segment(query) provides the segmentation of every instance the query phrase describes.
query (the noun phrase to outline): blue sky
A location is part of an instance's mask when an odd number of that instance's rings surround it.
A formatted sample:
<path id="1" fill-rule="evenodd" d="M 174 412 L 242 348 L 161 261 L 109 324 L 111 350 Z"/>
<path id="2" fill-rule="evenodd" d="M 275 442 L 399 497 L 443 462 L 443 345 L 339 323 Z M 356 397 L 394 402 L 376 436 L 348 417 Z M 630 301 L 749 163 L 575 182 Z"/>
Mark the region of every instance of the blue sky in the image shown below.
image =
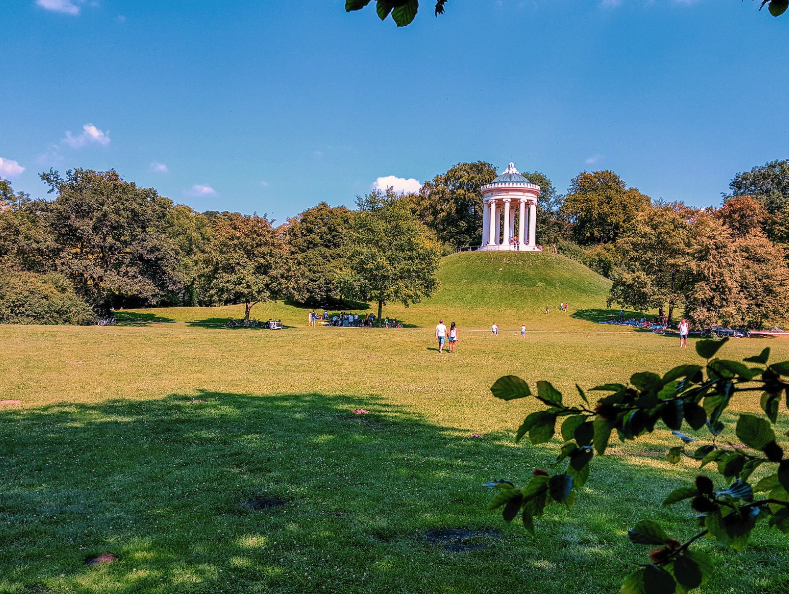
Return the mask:
<path id="1" fill-rule="evenodd" d="M 543 171 L 563 193 L 574 176 L 585 170 L 611 169 L 647 195 L 697 206 L 719 205 L 733 175 L 771 160 L 789 158 L 789 14 L 775 19 L 749 0 L 448 0 L 446 14 L 436 19 L 427 0 L 413 24 L 399 30 L 390 19 L 380 23 L 372 5 L 359 13 L 344 13 L 344 0 L 255 1 L 151 0 L 6 0 L 0 42 L 0 175 L 35 197 L 47 196 L 38 174 L 52 167 L 64 173 L 68 168 L 116 169 L 124 178 L 196 209 L 266 213 L 280 222 L 322 201 L 351 206 L 383 176 L 427 181 L 459 162 L 485 160 L 502 170 L 512 160 L 521 171 Z"/>

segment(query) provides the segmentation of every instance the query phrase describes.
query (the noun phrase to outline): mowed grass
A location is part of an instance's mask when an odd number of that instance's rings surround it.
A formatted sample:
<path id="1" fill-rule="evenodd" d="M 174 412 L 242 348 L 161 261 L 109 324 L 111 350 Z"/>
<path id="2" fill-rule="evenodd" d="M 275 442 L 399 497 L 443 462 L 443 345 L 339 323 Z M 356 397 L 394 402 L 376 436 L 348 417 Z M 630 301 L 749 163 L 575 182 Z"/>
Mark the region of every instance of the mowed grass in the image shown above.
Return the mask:
<path id="1" fill-rule="evenodd" d="M 648 547 L 630 546 L 625 532 L 639 519 L 657 519 L 678 539 L 693 535 L 688 506 L 660 510 L 659 503 L 672 488 L 690 483 L 698 472 L 689 460 L 672 467 L 664 461 L 665 449 L 678 442 L 666 430 L 593 460 L 592 476 L 572 511 L 550 507 L 534 538 L 485 508 L 493 493 L 481 484 L 501 477 L 525 483 L 535 466 L 548 467 L 560 444 L 514 446 L 513 434 L 525 415 L 538 408 L 533 401 L 502 402 L 491 397 L 489 386 L 505 373 L 552 381 L 573 402 L 576 382 L 587 388 L 608 381 L 624 381 L 636 370 L 664 371 L 678 364 L 697 361 L 692 347 L 680 351 L 677 339 L 610 328 L 551 312 L 552 327 L 520 337 L 514 320 L 496 319 L 505 330 L 497 337 L 462 324 L 458 353 L 438 355 L 431 327 L 395 330 L 293 327 L 280 331 L 172 324 L 82 328 L 0 326 L 0 399 L 21 402 L 0 407 L 0 543 L 0 592 L 38 593 L 149 592 L 498 592 L 519 589 L 542 592 L 617 592 L 621 577 L 646 558 Z M 754 546 L 739 554 L 707 541 L 700 543 L 720 568 L 703 593 L 789 592 L 787 537 L 762 525 L 753 533 Z M 739 359 L 771 346 L 774 360 L 789 360 L 789 340 L 744 338 L 725 345 L 722 355 Z M 430 530 L 445 529 L 500 530 L 500 537 L 483 532 L 453 551 L 424 537 Z M 85 566 L 85 559 L 107 552 L 119 558 L 107 566 Z M 281 500 L 285 505 L 255 510 L 249 501 Z M 737 404 L 739 410 L 758 410 L 756 396 Z M 482 322 L 487 314 L 478 309 L 469 314 Z"/>

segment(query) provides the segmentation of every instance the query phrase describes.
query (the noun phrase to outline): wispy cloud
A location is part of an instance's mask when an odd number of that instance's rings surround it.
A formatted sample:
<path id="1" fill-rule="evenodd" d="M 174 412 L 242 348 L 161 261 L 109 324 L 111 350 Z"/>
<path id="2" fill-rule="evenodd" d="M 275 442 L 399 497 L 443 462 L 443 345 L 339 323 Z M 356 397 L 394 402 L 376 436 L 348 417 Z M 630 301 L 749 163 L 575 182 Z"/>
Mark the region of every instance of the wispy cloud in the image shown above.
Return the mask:
<path id="1" fill-rule="evenodd" d="M 168 169 L 166 165 L 166 164 L 161 163 L 157 162 L 152 162 L 149 167 L 150 167 L 151 171 L 158 173 L 168 173 Z"/>
<path id="2" fill-rule="evenodd" d="M 73 15 L 79 15 L 80 11 L 80 6 L 76 4 L 71 0 L 36 0 L 36 5 L 46 10 L 59 13 Z"/>
<path id="3" fill-rule="evenodd" d="M 212 187 L 205 185 L 196 184 L 183 192 L 188 196 L 195 197 L 199 197 L 214 196 L 218 194 Z"/>
<path id="4" fill-rule="evenodd" d="M 397 193 L 416 193 L 421 189 L 422 185 L 418 180 L 411 178 L 407 179 L 394 176 L 378 177 L 372 186 L 373 189 L 383 191 L 390 187 Z"/>
<path id="5" fill-rule="evenodd" d="M 78 136 L 73 136 L 71 132 L 67 130 L 65 138 L 61 141 L 73 148 L 80 148 L 91 145 L 107 146 L 110 144 L 109 131 L 105 132 L 99 129 L 92 124 L 85 124 L 83 127 L 83 133 Z"/>
<path id="6" fill-rule="evenodd" d="M 8 178 L 17 176 L 21 174 L 25 169 L 25 167 L 20 166 L 18 162 L 14 160 L 8 159 L 0 158 L 0 176 L 4 176 Z"/>
<path id="7" fill-rule="evenodd" d="M 263 179 L 260 183 L 261 186 L 263 187 L 267 187 L 270 185 L 264 180 Z"/>
<path id="8" fill-rule="evenodd" d="M 597 153 L 584 160 L 587 165 L 591 165 L 595 164 L 599 162 L 603 159 L 603 155 Z"/>

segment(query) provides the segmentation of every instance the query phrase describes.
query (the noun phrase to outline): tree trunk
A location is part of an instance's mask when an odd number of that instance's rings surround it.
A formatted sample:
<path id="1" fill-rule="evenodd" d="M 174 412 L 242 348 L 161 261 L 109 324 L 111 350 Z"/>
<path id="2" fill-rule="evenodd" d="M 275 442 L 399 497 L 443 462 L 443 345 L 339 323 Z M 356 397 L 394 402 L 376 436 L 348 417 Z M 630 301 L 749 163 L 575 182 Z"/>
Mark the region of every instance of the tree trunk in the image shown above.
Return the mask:
<path id="1" fill-rule="evenodd" d="M 381 326 L 382 308 L 383 303 L 380 299 L 378 302 L 378 319 L 377 319 L 379 328 Z"/>
<path id="2" fill-rule="evenodd" d="M 667 322 L 669 326 L 672 322 L 673 316 L 674 304 L 675 303 L 671 302 L 670 301 L 669 305 Z"/>
<path id="3" fill-rule="evenodd" d="M 244 320 L 245 322 L 249 322 L 250 316 L 250 312 L 253 305 L 254 304 L 250 301 L 246 301 L 245 304 L 245 315 Z"/>

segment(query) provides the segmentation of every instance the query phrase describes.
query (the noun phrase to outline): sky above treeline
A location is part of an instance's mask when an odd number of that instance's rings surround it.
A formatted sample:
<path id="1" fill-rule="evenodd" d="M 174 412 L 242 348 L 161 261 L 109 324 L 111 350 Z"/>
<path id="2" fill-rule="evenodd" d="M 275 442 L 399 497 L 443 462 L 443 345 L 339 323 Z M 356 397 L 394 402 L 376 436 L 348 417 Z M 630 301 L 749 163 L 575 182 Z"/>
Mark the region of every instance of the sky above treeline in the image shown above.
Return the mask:
<path id="1" fill-rule="evenodd" d="M 415 187 L 461 162 L 488 161 L 501 171 L 512 161 L 520 171 L 542 171 L 562 193 L 579 172 L 609 169 L 653 199 L 678 200 L 693 206 L 719 206 L 733 175 L 772 160 L 789 158 L 789 50 L 789 14 L 775 19 L 751 0 L 448 0 L 445 16 L 433 17 L 433 1 L 423 0 L 417 19 L 404 29 L 378 19 L 373 4 L 359 12 L 345 13 L 343 0 L 227 0 L 10 0 L 4 2 L 0 43 L 0 176 L 36 198 L 48 195 L 38 175 L 52 168 L 63 173 L 72 168 L 115 169 L 122 177 L 196 209 L 265 214 L 280 222 L 322 201 L 349 206 L 375 186 Z"/>

